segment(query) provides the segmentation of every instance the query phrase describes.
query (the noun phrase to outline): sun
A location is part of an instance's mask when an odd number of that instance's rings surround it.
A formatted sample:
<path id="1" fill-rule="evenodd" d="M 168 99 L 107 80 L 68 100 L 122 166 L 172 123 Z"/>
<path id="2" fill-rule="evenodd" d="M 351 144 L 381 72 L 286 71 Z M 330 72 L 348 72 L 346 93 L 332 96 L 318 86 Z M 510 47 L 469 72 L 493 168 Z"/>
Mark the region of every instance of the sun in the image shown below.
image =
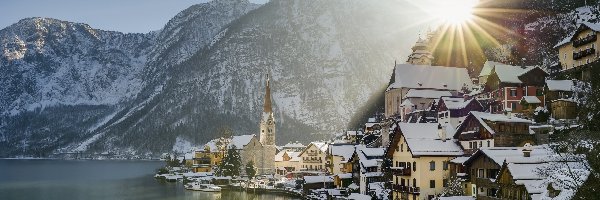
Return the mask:
<path id="1" fill-rule="evenodd" d="M 460 25 L 468 22 L 472 20 L 474 16 L 474 9 L 478 2 L 478 0 L 429 0 L 427 5 L 424 9 L 426 12 L 433 16 L 435 21 L 443 24 Z"/>

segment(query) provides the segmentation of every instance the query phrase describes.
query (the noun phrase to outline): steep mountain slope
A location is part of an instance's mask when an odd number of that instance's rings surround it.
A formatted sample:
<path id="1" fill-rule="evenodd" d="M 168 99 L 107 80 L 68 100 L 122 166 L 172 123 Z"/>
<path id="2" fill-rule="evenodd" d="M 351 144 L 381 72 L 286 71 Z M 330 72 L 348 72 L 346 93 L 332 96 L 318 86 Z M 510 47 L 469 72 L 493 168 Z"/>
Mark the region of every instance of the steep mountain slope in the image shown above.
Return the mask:
<path id="1" fill-rule="evenodd" d="M 358 0 L 273 1 L 259 8 L 245 0 L 219 0 L 190 7 L 173 18 L 162 30 L 147 34 L 126 34 L 96 30 L 84 25 L 45 19 L 32 23 L 19 23 L 0 31 L 1 44 L 3 48 L 1 82 L 11 85 L 9 89 L 1 88 L 0 104 L 0 157 L 23 155 L 45 156 L 53 152 L 122 152 L 139 154 L 164 152 L 188 143 L 200 144 L 219 136 L 216 129 L 226 126 L 233 128 L 237 134 L 254 134 L 258 132 L 258 124 L 264 89 L 264 77 L 268 70 L 273 75 L 272 90 L 277 122 L 278 144 L 293 140 L 305 141 L 327 137 L 334 132 L 345 129 L 350 118 L 362 108 L 371 95 L 382 90 L 389 79 L 395 59 L 402 62 L 422 26 L 409 21 L 419 12 L 408 3 L 389 0 L 366 2 Z"/>
<path id="2" fill-rule="evenodd" d="M 344 130 L 349 120 L 374 92 L 379 92 L 388 81 L 394 60 L 403 56 L 414 39 L 398 39 L 407 34 L 417 36 L 416 30 L 403 27 L 409 24 L 407 14 L 396 10 L 403 6 L 393 1 L 366 2 L 362 1 L 340 1 L 322 0 L 318 1 L 273 1 L 242 17 L 227 27 L 221 38 L 207 50 L 199 52 L 188 60 L 170 69 L 168 75 L 169 79 L 160 92 L 145 101 L 123 121 L 109 125 L 103 139 L 93 145 L 94 150 L 125 148 L 156 151 L 168 149 L 179 139 L 200 143 L 218 135 L 216 131 L 219 127 L 228 126 L 236 130 L 236 134 L 257 134 L 264 84 L 265 75 L 269 70 L 273 76 L 272 87 L 276 116 L 278 120 L 277 139 L 280 144 L 290 140 L 308 141 L 312 139 L 327 137 L 334 132 Z"/>

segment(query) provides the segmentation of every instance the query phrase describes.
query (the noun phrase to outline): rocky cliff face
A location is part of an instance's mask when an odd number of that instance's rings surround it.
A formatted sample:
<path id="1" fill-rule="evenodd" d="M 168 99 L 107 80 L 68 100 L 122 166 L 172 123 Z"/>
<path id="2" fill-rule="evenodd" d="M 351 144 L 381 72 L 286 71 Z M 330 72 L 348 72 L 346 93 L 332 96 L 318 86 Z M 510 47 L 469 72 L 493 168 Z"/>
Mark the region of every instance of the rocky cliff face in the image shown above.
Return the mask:
<path id="1" fill-rule="evenodd" d="M 23 32 L 36 26 L 19 23 L 0 31 L 3 46 L 2 69 L 11 69 L 0 75 L 7 77 L 24 76 L 36 80 L 70 80 L 58 88 L 46 81 L 36 82 L 38 86 L 32 87 L 16 78 L 6 82 L 14 85 L 1 96 L 0 148 L 2 156 L 21 155 L 44 155 L 50 152 L 90 151 L 95 152 L 111 151 L 137 153 L 168 151 L 183 144 L 200 144 L 218 136 L 217 129 L 226 126 L 232 127 L 238 134 L 258 134 L 258 123 L 262 107 L 265 74 L 269 72 L 273 75 L 272 88 L 275 116 L 277 120 L 277 139 L 279 144 L 292 140 L 306 141 L 326 137 L 347 127 L 349 119 L 360 110 L 370 96 L 384 88 L 389 79 L 394 61 L 405 56 L 417 36 L 415 28 L 405 28 L 412 23 L 406 16 L 416 14 L 401 12 L 399 8 L 411 10 L 410 6 L 391 1 L 366 2 L 357 0 L 273 1 L 260 7 L 245 1 L 220 0 L 191 7 L 181 12 L 160 31 L 147 34 L 123 34 L 92 29 L 85 25 L 60 22 L 56 29 L 46 29 L 47 35 L 42 41 L 27 39 L 32 35 L 40 35 L 39 31 Z M 63 32 L 73 32 L 56 39 L 52 36 Z M 25 42 L 13 42 L 16 34 Z M 28 54 L 37 55 L 34 59 L 25 59 Z M 39 98 L 23 98 L 34 93 Z M 82 27 L 77 29 L 61 27 Z M 29 19 L 45 21 L 49 19 Z"/>

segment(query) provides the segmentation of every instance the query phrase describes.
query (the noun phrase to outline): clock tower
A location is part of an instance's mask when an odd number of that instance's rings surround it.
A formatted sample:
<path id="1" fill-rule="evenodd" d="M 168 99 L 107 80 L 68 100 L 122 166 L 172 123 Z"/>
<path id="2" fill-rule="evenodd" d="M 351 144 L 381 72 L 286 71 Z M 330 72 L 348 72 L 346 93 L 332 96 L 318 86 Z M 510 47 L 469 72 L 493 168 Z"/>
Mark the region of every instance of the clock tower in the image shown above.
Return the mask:
<path id="1" fill-rule="evenodd" d="M 266 90 L 263 108 L 263 112 L 261 118 L 261 120 L 259 125 L 260 129 L 260 141 L 263 145 L 268 146 L 275 146 L 275 121 L 272 109 L 270 86 L 269 74 L 267 74 L 266 86 Z"/>

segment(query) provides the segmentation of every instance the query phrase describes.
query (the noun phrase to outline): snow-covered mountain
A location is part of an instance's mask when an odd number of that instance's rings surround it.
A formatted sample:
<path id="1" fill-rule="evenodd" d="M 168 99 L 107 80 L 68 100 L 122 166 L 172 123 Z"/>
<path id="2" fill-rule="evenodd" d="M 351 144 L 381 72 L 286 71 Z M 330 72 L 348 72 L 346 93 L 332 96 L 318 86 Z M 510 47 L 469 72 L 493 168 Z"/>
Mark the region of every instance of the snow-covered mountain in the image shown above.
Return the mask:
<path id="1" fill-rule="evenodd" d="M 2 81 L 11 87 L 1 88 L 0 110 L 3 114 L 0 123 L 0 156 L 29 155 L 46 155 L 52 152 L 89 151 L 96 152 L 116 151 L 137 153 L 169 151 L 183 143 L 200 144 L 218 136 L 217 129 L 226 126 L 233 128 L 237 134 L 256 134 L 263 99 L 265 72 L 270 71 L 273 76 L 272 91 L 277 121 L 278 144 L 293 140 L 305 141 L 323 137 L 346 128 L 351 117 L 360 111 L 370 96 L 381 91 L 389 80 L 394 61 L 403 59 L 417 36 L 418 26 L 410 26 L 410 4 L 389 0 L 370 2 L 356 0 L 272 1 L 260 7 L 247 1 L 233 0 L 218 0 L 188 8 L 177 15 L 162 30 L 147 34 L 124 34 L 93 29 L 86 25 L 39 18 L 27 19 L 0 31 L 3 54 L 1 59 Z"/>

